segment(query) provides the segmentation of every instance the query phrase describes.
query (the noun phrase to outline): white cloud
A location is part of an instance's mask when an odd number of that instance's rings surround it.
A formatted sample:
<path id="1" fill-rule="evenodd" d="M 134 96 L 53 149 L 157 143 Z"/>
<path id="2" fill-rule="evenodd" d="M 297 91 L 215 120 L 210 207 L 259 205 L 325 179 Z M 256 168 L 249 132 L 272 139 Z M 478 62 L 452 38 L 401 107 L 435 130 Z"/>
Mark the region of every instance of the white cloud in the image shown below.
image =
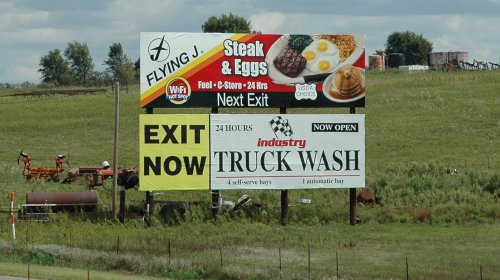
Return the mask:
<path id="1" fill-rule="evenodd" d="M 46 23 L 49 19 L 49 13 L 45 11 L 35 11 L 31 12 L 24 12 L 16 13 L 0 14 L 0 30 L 10 30 L 22 27 L 27 27 L 38 26 L 41 24 Z"/>
<path id="2" fill-rule="evenodd" d="M 27 81 L 32 82 L 39 82 L 41 77 L 38 71 L 39 67 L 39 60 L 41 56 L 47 54 L 31 49 L 20 49 L 10 54 L 11 59 L 0 64 L 0 83 L 18 83 Z"/>
<path id="3" fill-rule="evenodd" d="M 263 13 L 251 16 L 249 19 L 251 22 L 252 29 L 255 30 L 260 31 L 264 33 L 278 33 L 281 28 L 285 24 L 287 17 L 284 13 Z"/>
<path id="4" fill-rule="evenodd" d="M 37 68 L 29 67 L 28 66 L 12 65 L 10 69 L 10 74 L 18 79 L 16 80 L 19 81 L 36 81 L 36 82 L 40 81 L 41 76 Z"/>
<path id="5" fill-rule="evenodd" d="M 448 18 L 446 22 L 450 30 L 457 32 L 461 30 L 463 25 L 463 17 L 459 15 L 453 15 Z"/>
<path id="6" fill-rule="evenodd" d="M 433 40 L 433 46 L 435 51 L 449 51 L 453 50 L 456 51 L 460 50 L 460 48 L 452 38 L 446 34 L 440 36 Z"/>
<path id="7" fill-rule="evenodd" d="M 33 28 L 31 29 L 23 29 L 7 32 L 2 32 L 2 38 L 8 42 L 11 42 L 19 47 L 33 47 L 28 45 L 21 45 L 28 43 L 38 44 L 42 44 L 50 42 L 51 44 L 58 43 L 65 43 L 74 40 L 75 34 L 71 31 L 62 29 L 48 28 Z"/>

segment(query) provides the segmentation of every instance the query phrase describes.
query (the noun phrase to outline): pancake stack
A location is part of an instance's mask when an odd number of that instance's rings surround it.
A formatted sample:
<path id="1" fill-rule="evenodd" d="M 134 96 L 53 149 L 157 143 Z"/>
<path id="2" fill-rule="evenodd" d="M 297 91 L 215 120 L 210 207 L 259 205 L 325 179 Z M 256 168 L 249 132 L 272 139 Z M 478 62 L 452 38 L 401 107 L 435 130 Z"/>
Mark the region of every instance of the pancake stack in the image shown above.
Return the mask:
<path id="1" fill-rule="evenodd" d="M 329 93 L 332 97 L 337 98 L 341 98 L 346 99 L 355 97 L 364 93 L 365 91 L 365 82 L 364 75 L 360 72 L 359 68 L 349 65 L 347 65 L 338 70 L 334 75 L 332 82 L 329 87 Z"/>

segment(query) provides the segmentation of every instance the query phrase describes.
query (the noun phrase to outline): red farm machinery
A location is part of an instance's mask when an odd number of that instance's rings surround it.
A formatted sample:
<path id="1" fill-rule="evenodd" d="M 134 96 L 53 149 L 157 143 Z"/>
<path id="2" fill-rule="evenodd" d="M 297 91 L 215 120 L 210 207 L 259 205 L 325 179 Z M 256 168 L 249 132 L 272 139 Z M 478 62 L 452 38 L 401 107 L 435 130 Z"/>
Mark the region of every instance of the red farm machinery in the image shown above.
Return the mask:
<path id="1" fill-rule="evenodd" d="M 95 186 L 99 186 L 103 185 L 104 181 L 113 177 L 113 170 L 107 161 L 104 161 L 101 166 L 79 167 L 71 168 L 68 172 L 68 177 L 62 183 L 71 183 L 80 180 L 86 181 L 90 189 L 94 189 Z M 136 168 L 117 168 L 117 184 L 124 187 L 127 189 L 133 188 L 138 184 L 139 180 Z"/>
<path id="2" fill-rule="evenodd" d="M 22 174 L 26 179 L 28 181 L 50 181 L 57 182 L 59 181 L 59 177 L 64 170 L 63 166 L 65 162 L 66 154 L 61 154 L 57 155 L 54 159 L 55 163 L 55 168 L 49 167 L 31 167 L 31 165 L 33 158 L 26 152 L 23 149 L 19 154 L 17 161 L 19 165 L 22 158 L 23 163 L 23 167 Z"/>

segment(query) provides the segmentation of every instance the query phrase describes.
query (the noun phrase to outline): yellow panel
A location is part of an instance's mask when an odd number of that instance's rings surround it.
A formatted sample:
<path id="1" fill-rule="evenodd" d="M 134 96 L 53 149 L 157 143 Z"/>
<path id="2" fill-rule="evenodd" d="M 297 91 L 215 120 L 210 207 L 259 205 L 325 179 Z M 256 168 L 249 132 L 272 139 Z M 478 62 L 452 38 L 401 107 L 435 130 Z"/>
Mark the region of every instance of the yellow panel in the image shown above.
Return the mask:
<path id="1" fill-rule="evenodd" d="M 144 191 L 167 190 L 209 190 L 210 155 L 209 150 L 209 114 L 203 114 L 155 114 L 147 115 L 141 114 L 140 119 L 140 183 L 139 190 Z"/>

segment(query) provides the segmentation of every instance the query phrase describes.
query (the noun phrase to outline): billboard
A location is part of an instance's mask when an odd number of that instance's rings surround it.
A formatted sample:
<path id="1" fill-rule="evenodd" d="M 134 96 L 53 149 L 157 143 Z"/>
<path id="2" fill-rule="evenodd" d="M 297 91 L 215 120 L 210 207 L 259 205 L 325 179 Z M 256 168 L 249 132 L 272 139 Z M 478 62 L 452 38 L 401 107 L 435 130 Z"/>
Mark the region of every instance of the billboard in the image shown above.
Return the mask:
<path id="1" fill-rule="evenodd" d="M 326 188 L 365 188 L 365 117 L 360 114 L 257 114 L 172 115 L 141 115 L 140 128 L 141 134 L 140 138 L 141 144 L 140 190 L 180 190 L 203 189 L 221 190 L 244 189 L 303 189 Z"/>
<path id="2" fill-rule="evenodd" d="M 302 34 L 258 34 L 143 32 L 140 36 L 140 69 L 141 91 L 140 106 L 144 108 L 167 107 L 253 107 L 257 108 L 288 107 L 365 107 L 365 35 L 331 34 L 306 35 Z"/>

